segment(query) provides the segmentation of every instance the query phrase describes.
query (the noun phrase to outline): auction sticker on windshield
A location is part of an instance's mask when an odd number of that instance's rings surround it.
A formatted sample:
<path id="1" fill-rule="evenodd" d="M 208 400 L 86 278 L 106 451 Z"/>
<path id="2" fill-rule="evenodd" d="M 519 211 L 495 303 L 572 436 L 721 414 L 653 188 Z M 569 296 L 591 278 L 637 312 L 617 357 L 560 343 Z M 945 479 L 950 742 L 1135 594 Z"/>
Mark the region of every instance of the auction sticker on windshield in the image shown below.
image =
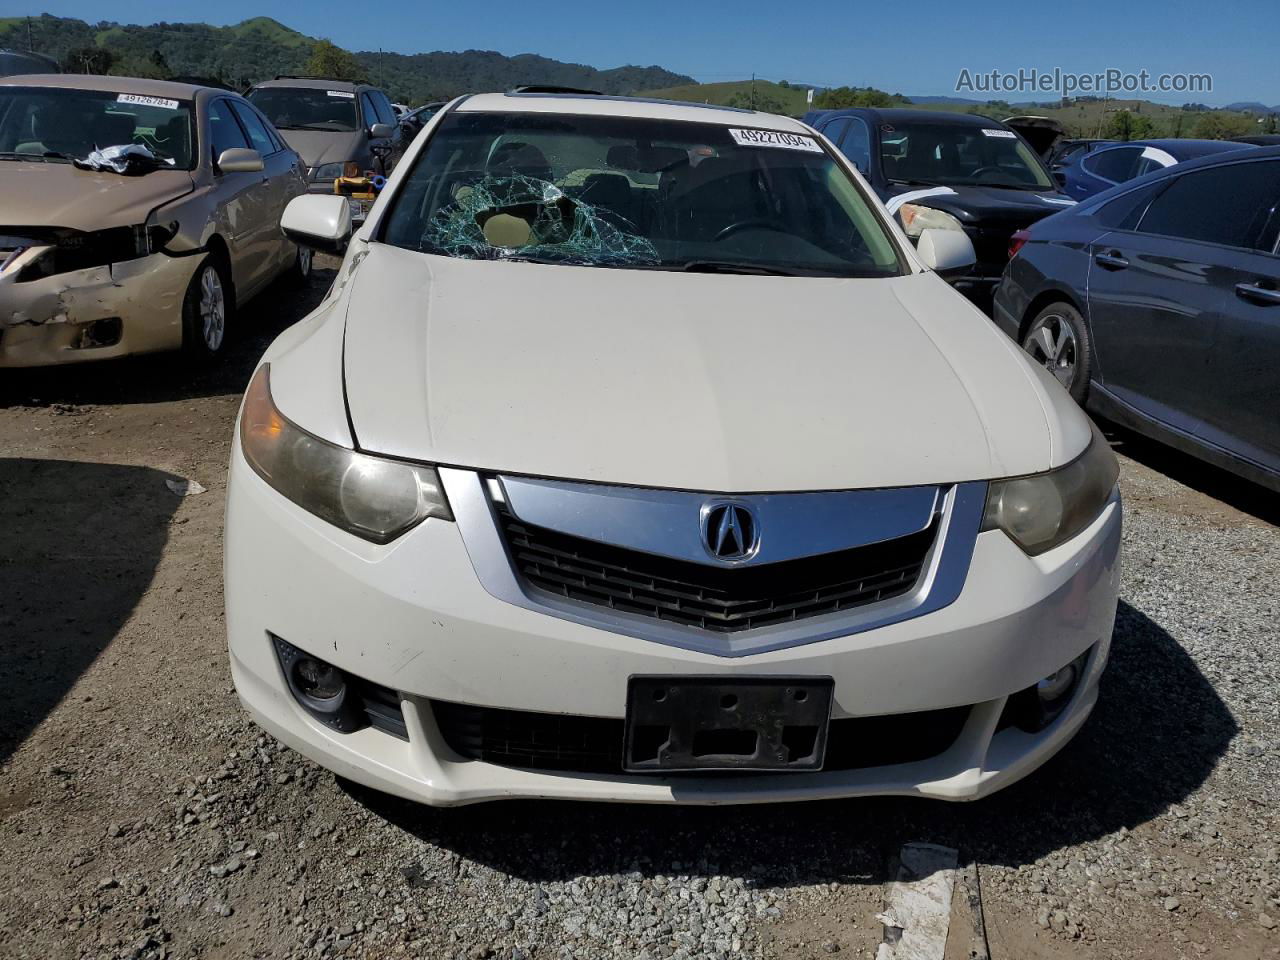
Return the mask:
<path id="1" fill-rule="evenodd" d="M 988 137 L 1001 138 L 1016 139 L 1016 135 L 1013 131 L 997 129 L 983 128 L 982 133 Z"/>
<path id="2" fill-rule="evenodd" d="M 354 99 L 354 93 L 342 91 L 334 91 L 326 91 L 328 96 L 337 98 Z"/>
<path id="3" fill-rule="evenodd" d="M 741 146 L 770 147 L 820 153 L 825 152 L 812 137 L 775 131 L 751 129 L 730 128 L 729 131 L 735 142 Z"/>
<path id="4" fill-rule="evenodd" d="M 116 102 L 137 105 L 154 107 L 172 110 L 177 110 L 180 104 L 175 100 L 141 95 L 125 94 L 119 94 Z"/>

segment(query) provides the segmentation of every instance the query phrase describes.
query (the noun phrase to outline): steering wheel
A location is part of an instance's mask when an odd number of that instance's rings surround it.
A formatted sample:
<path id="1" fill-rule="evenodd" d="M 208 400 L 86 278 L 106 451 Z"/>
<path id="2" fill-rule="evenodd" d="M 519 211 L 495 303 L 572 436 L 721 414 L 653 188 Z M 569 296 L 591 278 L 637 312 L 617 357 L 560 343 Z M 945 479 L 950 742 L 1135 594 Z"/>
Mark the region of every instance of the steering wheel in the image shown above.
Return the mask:
<path id="1" fill-rule="evenodd" d="M 712 242 L 719 242 L 743 230 L 752 229 L 770 230 L 783 233 L 790 232 L 787 227 L 775 221 L 760 218 L 740 221 L 730 224 L 717 233 Z"/>
<path id="2" fill-rule="evenodd" d="M 988 174 L 1003 174 L 1007 172 L 1001 167 L 997 165 L 989 165 L 978 168 L 969 175 L 975 179 Z"/>

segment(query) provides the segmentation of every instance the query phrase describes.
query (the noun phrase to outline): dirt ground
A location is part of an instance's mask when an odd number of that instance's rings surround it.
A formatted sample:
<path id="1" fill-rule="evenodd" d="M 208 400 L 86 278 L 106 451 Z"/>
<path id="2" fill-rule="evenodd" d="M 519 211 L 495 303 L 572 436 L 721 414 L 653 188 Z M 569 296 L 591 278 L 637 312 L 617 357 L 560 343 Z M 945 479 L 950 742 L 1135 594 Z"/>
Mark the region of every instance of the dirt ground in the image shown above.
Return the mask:
<path id="1" fill-rule="evenodd" d="M 172 356 L 0 376 L 0 872 L 0 958 L 151 957 L 775 957 L 875 956 L 889 858 L 907 840 L 949 843 L 979 867 L 990 956 L 1000 960 L 1280 956 L 1280 635 L 1276 623 L 1280 546 L 1278 498 L 1132 436 L 1117 434 L 1127 511 L 1125 581 L 1115 651 L 1098 711 L 1075 742 L 1041 772 L 984 803 L 962 806 L 891 799 L 740 810 L 647 809 L 519 802 L 434 812 L 350 786 L 260 734 L 239 709 L 227 671 L 221 582 L 223 505 L 233 420 L 248 377 L 269 340 L 318 301 L 335 265 L 326 260 L 307 292 L 272 289 L 243 313 L 227 358 L 216 368 L 194 371 Z M 965 904 L 956 903 L 947 960 L 971 957 L 978 946 Z M 196 480 L 206 491 L 182 498 L 165 481 Z"/>

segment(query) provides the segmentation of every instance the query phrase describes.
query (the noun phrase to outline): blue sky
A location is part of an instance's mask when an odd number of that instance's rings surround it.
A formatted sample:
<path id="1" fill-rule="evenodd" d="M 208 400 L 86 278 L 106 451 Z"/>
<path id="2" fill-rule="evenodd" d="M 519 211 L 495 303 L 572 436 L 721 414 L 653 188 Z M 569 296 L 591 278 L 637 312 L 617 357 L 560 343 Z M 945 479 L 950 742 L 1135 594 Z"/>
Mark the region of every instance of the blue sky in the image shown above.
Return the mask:
<path id="1" fill-rule="evenodd" d="M 1033 67 L 1087 73 L 1112 67 L 1127 71 L 1211 73 L 1212 94 L 1147 96 L 1172 103 L 1193 99 L 1217 105 L 1245 99 L 1280 105 L 1280 78 L 1275 55 L 1276 0 L 1202 0 L 989 4 L 917 0 L 911 4 L 861 3 L 856 0 L 811 0 L 807 3 L 749 0 L 732 3 L 656 0 L 630 4 L 577 0 L 538 3 L 501 0 L 436 3 L 388 0 L 380 4 L 317 0 L 288 4 L 273 0 L 224 0 L 220 3 L 168 0 L 161 9 L 153 0 L 114 0 L 110 5 L 84 0 L 62 0 L 28 8 L 12 4 L 7 15 L 44 12 L 94 21 L 105 17 L 127 23 L 202 21 L 226 24 L 265 14 L 309 35 L 324 36 L 349 49 L 385 49 L 408 53 L 433 50 L 490 49 L 509 54 L 529 52 L 600 67 L 657 64 L 706 82 L 758 75 L 797 82 L 868 85 L 915 95 L 952 93 L 961 68 L 976 72 Z M 358 11 L 381 8 L 376 16 Z"/>

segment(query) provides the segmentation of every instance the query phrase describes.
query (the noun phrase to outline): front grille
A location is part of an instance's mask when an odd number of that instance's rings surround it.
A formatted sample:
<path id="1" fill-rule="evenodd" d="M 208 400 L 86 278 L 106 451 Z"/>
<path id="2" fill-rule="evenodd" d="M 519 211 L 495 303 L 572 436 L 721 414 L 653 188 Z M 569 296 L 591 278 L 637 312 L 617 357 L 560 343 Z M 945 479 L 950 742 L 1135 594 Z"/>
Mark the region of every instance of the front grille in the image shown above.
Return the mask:
<path id="1" fill-rule="evenodd" d="M 409 739 L 399 694 L 390 689 L 353 676 L 348 674 L 356 707 L 370 726 L 403 740 Z"/>
<path id="2" fill-rule="evenodd" d="M 464 758 L 518 769 L 604 774 L 622 774 L 624 721 L 617 719 L 517 711 L 432 701 L 431 706 L 440 733 L 453 751 Z M 905 763 L 931 758 L 945 751 L 958 737 L 969 714 L 969 706 L 897 715 L 837 719 L 830 721 L 824 771 L 838 771 Z"/>
<path id="3" fill-rule="evenodd" d="M 705 565 L 612 546 L 523 523 L 503 509 L 498 516 L 516 570 L 525 583 L 561 597 L 614 610 L 724 633 L 789 622 L 863 606 L 906 594 L 917 581 L 936 532 L 937 523 L 917 533 L 881 543 L 778 563 L 734 568 Z"/>

